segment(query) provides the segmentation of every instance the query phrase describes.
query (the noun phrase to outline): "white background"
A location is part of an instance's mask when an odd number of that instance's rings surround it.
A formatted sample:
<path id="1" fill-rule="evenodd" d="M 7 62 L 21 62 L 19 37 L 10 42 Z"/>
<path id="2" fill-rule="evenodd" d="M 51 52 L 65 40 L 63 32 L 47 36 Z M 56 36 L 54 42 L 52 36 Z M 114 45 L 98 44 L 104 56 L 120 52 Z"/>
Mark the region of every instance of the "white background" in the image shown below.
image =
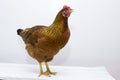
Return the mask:
<path id="1" fill-rule="evenodd" d="M 37 61 L 34 60 L 30 57 L 28 55 L 25 49 L 25 46 L 21 38 L 17 35 L 16 30 L 19 28 L 24 28 L 22 29 L 36 25 L 50 25 L 53 21 L 57 13 L 63 6 L 65 4 L 69 5 L 70 7 L 74 9 L 74 13 L 72 13 L 69 19 L 69 25 L 71 32 L 71 37 L 68 43 L 65 48 L 60 51 L 59 54 L 56 55 L 54 59 L 50 64 L 53 65 L 73 66 L 92 67 L 101 66 L 105 66 L 112 76 L 119 80 L 120 80 L 120 1 L 118 0 L 0 0 L 0 62 L 20 63 L 20 64 L 24 63 L 31 64 L 37 64 Z"/>

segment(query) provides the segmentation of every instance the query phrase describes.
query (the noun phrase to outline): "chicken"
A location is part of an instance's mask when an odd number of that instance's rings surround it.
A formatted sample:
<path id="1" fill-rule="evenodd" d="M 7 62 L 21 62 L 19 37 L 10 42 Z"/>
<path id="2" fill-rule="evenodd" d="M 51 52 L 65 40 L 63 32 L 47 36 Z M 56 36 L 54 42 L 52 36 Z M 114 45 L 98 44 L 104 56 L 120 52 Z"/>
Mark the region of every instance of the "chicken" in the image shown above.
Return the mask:
<path id="1" fill-rule="evenodd" d="M 19 29 L 17 30 L 17 34 L 21 36 L 23 40 L 26 45 L 26 49 L 28 53 L 30 56 L 38 61 L 40 66 L 40 72 L 39 76 L 43 75 L 47 76 L 54 75 L 57 73 L 55 72 L 51 72 L 50 70 L 47 62 L 51 61 L 53 58 L 59 51 L 61 49 L 65 46 L 69 39 L 70 35 L 70 31 L 68 25 L 68 19 L 73 10 L 69 6 L 65 5 L 63 7 L 58 13 L 55 19 L 51 25 L 49 26 L 44 26 L 40 25 L 34 26 L 30 28 L 26 28 L 25 30 L 21 29 Z M 46 72 L 44 72 L 42 66 L 42 62 L 45 62 L 46 68 Z"/>

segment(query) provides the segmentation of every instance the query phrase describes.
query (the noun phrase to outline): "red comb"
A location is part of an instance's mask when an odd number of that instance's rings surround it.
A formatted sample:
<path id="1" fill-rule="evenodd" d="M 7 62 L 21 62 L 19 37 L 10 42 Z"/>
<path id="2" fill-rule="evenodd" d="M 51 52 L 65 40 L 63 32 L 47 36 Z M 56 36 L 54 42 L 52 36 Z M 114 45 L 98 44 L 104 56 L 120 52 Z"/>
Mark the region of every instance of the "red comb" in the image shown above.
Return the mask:
<path id="1" fill-rule="evenodd" d="M 63 8 L 71 8 L 69 6 L 65 5 L 64 4 Z"/>

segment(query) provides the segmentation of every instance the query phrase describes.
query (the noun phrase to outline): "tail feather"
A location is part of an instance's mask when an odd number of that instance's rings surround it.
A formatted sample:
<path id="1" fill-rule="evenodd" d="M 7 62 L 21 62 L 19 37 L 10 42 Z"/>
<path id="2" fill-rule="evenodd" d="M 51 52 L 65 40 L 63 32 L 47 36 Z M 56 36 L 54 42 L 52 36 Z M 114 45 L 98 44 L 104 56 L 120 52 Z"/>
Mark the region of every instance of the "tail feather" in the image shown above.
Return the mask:
<path id="1" fill-rule="evenodd" d="M 20 33 L 24 30 L 22 29 L 18 29 L 17 32 L 18 35 L 20 35 Z"/>

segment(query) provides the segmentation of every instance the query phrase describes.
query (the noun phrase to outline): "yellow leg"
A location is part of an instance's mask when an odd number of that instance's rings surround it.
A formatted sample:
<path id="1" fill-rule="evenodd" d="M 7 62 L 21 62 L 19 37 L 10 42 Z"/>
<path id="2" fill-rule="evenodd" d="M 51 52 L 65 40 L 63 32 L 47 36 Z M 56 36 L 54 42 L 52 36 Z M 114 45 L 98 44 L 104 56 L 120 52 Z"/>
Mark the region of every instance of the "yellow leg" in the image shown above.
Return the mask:
<path id="1" fill-rule="evenodd" d="M 40 72 L 42 73 L 43 72 L 42 63 L 40 63 Z"/>
<path id="2" fill-rule="evenodd" d="M 47 71 L 46 72 L 53 75 L 56 75 L 56 72 L 51 72 L 50 70 L 47 62 L 45 62 L 46 67 Z"/>
<path id="3" fill-rule="evenodd" d="M 50 74 L 47 72 L 43 72 L 42 63 L 39 63 L 40 67 L 40 72 L 39 76 L 43 75 L 46 76 L 50 77 Z"/>

